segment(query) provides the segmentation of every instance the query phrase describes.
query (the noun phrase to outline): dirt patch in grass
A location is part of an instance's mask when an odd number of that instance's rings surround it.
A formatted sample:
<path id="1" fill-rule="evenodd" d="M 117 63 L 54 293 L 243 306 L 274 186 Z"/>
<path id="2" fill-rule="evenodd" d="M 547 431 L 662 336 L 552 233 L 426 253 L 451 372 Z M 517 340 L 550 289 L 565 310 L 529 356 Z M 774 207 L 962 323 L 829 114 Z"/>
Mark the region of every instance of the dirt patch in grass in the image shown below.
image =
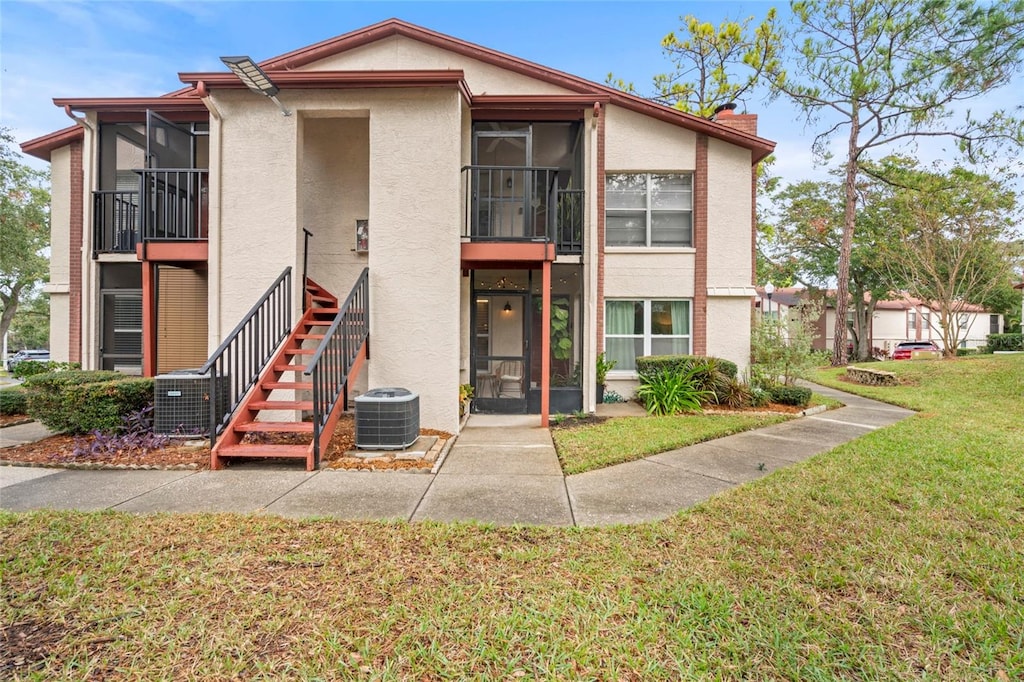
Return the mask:
<path id="1" fill-rule="evenodd" d="M 210 450 L 208 445 L 186 445 L 182 440 L 173 440 L 164 447 L 147 451 L 122 451 L 106 454 L 75 454 L 76 447 L 80 445 L 86 450 L 93 439 L 92 435 L 74 436 L 58 434 L 36 442 L 0 450 L 0 461 L 43 466 L 88 465 L 167 468 L 180 467 L 209 468 Z M 343 414 L 340 418 L 326 452 L 322 455 L 322 467 L 327 468 L 382 471 L 386 470 L 431 469 L 434 460 L 420 459 L 412 460 L 400 459 L 394 454 L 371 459 L 345 456 L 355 447 L 353 415 Z M 282 444 L 301 444 L 309 442 L 309 436 L 302 434 L 283 433 L 279 434 L 248 434 L 243 442 Z M 453 436 L 449 433 L 432 429 L 421 429 L 421 435 L 436 435 L 441 445 Z"/>
<path id="2" fill-rule="evenodd" d="M 50 657 L 53 651 L 68 633 L 68 628 L 63 624 L 32 619 L 28 619 L 8 625 L 0 625 L 0 675 L 5 679 L 10 679 L 19 672 L 25 672 L 40 664 Z"/>

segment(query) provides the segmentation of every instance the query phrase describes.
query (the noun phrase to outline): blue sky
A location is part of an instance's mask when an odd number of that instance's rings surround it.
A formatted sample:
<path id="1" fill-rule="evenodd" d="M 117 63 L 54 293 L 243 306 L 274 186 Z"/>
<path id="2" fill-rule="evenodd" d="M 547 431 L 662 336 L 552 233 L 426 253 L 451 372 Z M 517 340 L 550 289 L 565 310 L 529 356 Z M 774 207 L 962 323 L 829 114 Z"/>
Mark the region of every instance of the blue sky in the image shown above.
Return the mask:
<path id="1" fill-rule="evenodd" d="M 219 55 L 248 54 L 260 61 L 391 17 L 395 17 L 602 83 L 609 70 L 646 90 L 652 75 L 668 68 L 658 44 L 666 33 L 679 27 L 680 14 L 691 14 L 716 24 L 726 18 L 762 17 L 773 4 L 787 17 L 786 3 L 750 2 L 388 2 L 189 2 L 174 0 L 134 2 L 85 1 L 69 2 L 2 0 L 0 14 L 0 125 L 10 128 L 20 142 L 69 125 L 69 119 L 51 101 L 53 97 L 159 95 L 182 87 L 176 73 L 186 71 L 222 71 Z M 822 168 L 814 168 L 810 148 L 816 130 L 805 126 L 799 112 L 788 102 L 747 101 L 748 111 L 759 114 L 760 135 L 778 142 L 776 174 L 788 180 L 822 176 Z M 973 103 L 975 111 L 1020 103 L 1020 96 L 1005 92 L 989 101 Z M 923 155 L 943 158 L 944 152 L 935 144 Z"/>

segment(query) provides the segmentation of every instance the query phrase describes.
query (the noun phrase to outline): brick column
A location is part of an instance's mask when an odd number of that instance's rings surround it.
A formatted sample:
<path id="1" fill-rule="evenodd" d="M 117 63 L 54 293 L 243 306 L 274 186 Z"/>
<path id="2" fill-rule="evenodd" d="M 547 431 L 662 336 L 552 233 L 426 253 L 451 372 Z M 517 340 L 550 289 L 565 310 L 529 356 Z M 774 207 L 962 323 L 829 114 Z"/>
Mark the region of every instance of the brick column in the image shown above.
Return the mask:
<path id="1" fill-rule="evenodd" d="M 82 331 L 83 279 L 83 234 L 85 230 L 84 219 L 84 197 L 83 144 L 81 140 L 70 143 L 70 202 L 69 233 L 70 237 L 69 252 L 69 282 L 68 357 L 70 362 L 82 362 Z"/>
<path id="2" fill-rule="evenodd" d="M 708 141 L 707 135 L 699 134 L 696 140 L 696 166 L 694 176 L 693 199 L 693 236 L 696 253 L 695 265 L 692 338 L 693 342 L 692 353 L 696 355 L 707 355 L 707 304 L 708 270 Z"/>

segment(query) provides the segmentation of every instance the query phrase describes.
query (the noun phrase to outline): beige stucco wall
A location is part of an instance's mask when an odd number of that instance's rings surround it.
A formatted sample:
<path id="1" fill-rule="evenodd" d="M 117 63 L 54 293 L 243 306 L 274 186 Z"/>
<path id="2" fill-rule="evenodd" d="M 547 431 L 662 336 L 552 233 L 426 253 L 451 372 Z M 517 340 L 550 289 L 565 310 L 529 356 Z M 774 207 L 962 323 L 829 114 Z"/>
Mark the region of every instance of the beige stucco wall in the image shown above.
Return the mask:
<path id="1" fill-rule="evenodd" d="M 695 168 L 696 156 L 696 134 L 690 131 L 613 105 L 605 107 L 606 168 L 609 173 L 624 171 L 691 171 Z"/>
<path id="2" fill-rule="evenodd" d="M 748 286 L 752 285 L 751 262 L 752 207 L 751 202 L 751 157 L 749 151 L 715 139 L 708 139 L 708 287 L 733 287 Z M 746 295 L 751 296 L 755 292 L 749 291 Z"/>
<path id="3" fill-rule="evenodd" d="M 570 92 L 562 88 L 518 74 L 414 40 L 401 36 L 392 36 L 380 41 L 365 45 L 302 67 L 298 70 L 463 70 L 467 84 L 473 94 L 562 94 Z"/>
<path id="4" fill-rule="evenodd" d="M 314 250 L 326 249 L 311 259 L 316 275 L 336 284 L 338 296 L 345 297 L 364 261 L 370 267 L 371 357 L 366 370 L 369 387 L 402 386 L 421 394 L 421 424 L 454 432 L 458 427 L 456 390 L 459 380 L 460 307 L 460 177 L 462 114 L 459 93 L 453 89 L 334 90 L 290 91 L 280 96 L 294 116 L 285 117 L 270 103 L 252 99 L 251 92 L 217 92 L 215 103 L 223 117 L 219 132 L 221 179 L 220 186 L 217 264 L 210 263 L 220 287 L 219 335 L 223 337 L 285 266 L 293 266 L 297 283 L 301 272 L 303 222 L 324 221 L 322 244 L 314 238 Z M 357 214 L 370 220 L 370 255 L 354 255 L 348 233 Z M 357 134 L 352 141 L 335 138 L 340 131 Z M 294 286 L 296 316 L 301 287 Z M 335 153 L 346 155 L 344 160 L 332 158 Z M 307 186 L 312 174 L 320 178 Z M 355 167 L 341 167 L 350 160 Z"/>
<path id="5" fill-rule="evenodd" d="M 693 249 L 633 249 L 632 252 L 608 248 L 605 255 L 605 298 L 692 298 L 694 294 L 695 253 Z"/>
<path id="6" fill-rule="evenodd" d="M 69 297 L 70 275 L 69 259 L 70 237 L 70 201 L 71 183 L 70 172 L 71 156 L 70 147 L 63 147 L 52 152 L 50 164 L 51 180 L 51 195 L 50 214 L 51 236 L 50 271 L 49 281 L 43 288 L 50 298 L 50 326 L 49 341 L 52 360 L 66 362 L 70 359 L 69 339 Z"/>
<path id="7" fill-rule="evenodd" d="M 707 301 L 707 351 L 708 355 L 729 360 L 736 364 L 741 374 L 749 364 L 750 353 L 751 303 L 748 297 L 709 297 Z"/>

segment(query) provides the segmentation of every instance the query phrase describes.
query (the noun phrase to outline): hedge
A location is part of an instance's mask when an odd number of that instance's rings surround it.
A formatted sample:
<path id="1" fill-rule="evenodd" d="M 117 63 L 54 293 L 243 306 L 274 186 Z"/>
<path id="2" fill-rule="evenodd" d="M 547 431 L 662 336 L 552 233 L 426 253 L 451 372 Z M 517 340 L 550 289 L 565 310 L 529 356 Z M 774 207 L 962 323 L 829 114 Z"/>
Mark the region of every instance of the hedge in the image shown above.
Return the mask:
<path id="1" fill-rule="evenodd" d="M 11 373 L 13 377 L 23 379 L 44 373 L 80 369 L 80 363 L 74 363 L 51 361 L 24 360 L 17 363 Z"/>
<path id="2" fill-rule="evenodd" d="M 987 351 L 991 353 L 997 351 L 1024 351 L 1024 334 L 1018 333 L 1014 334 L 991 334 L 987 336 Z"/>
<path id="3" fill-rule="evenodd" d="M 797 386 L 774 386 L 766 389 L 770 397 L 771 402 L 785 405 L 789 405 L 801 407 L 805 406 L 810 402 L 812 395 L 811 389 Z"/>
<path id="4" fill-rule="evenodd" d="M 17 415 L 26 414 L 27 393 L 19 387 L 13 387 L 0 390 L 0 414 L 5 415 Z"/>
<path id="5" fill-rule="evenodd" d="M 140 410 L 152 402 L 154 395 L 153 378 L 129 377 L 116 372 L 71 370 L 37 375 L 25 381 L 28 393 L 28 414 L 52 430 L 75 434 L 93 431 L 116 432 L 122 425 L 124 415 Z"/>
<path id="6" fill-rule="evenodd" d="M 736 364 L 728 360 L 707 356 L 681 355 L 665 355 L 661 356 L 646 356 L 638 357 L 636 361 L 637 372 L 641 374 L 666 370 L 671 371 L 687 369 L 695 363 L 704 363 L 710 361 L 716 363 L 718 370 L 730 378 L 735 379 L 738 374 L 738 368 Z"/>

